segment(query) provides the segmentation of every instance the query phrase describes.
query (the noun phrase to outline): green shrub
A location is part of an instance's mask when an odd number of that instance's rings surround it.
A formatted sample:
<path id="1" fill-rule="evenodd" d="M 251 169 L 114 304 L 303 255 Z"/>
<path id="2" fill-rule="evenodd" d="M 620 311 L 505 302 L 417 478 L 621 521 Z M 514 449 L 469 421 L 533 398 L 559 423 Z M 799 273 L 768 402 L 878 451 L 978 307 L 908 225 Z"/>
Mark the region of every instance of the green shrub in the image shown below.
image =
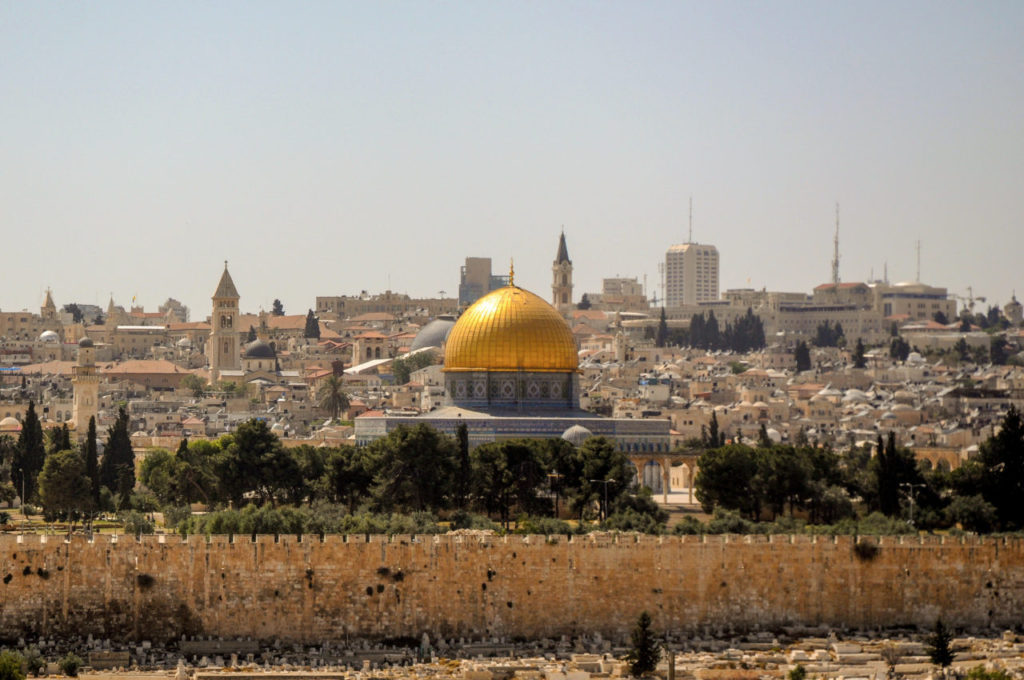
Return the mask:
<path id="1" fill-rule="evenodd" d="M 5 649 L 0 654 L 0 680 L 25 680 L 25 674 L 23 670 L 23 665 L 24 659 L 21 654 L 15 651 Z"/>
<path id="2" fill-rule="evenodd" d="M 572 527 L 566 522 L 561 520 L 545 517 L 533 517 L 525 516 L 517 519 L 517 527 L 514 533 L 519 534 L 548 535 L 571 535 L 573 531 Z"/>
<path id="3" fill-rule="evenodd" d="M 77 677 L 79 669 L 81 668 L 84 663 L 82 659 L 73 653 L 69 653 L 57 662 L 59 668 L 64 675 L 71 677 Z"/>
<path id="4" fill-rule="evenodd" d="M 680 520 L 672 529 L 673 534 L 678 535 L 698 535 L 704 532 L 705 528 L 703 524 L 695 517 L 691 515 L 687 515 Z"/>
<path id="5" fill-rule="evenodd" d="M 501 530 L 500 526 L 492 521 L 485 515 L 472 513 L 464 511 L 456 511 L 451 517 L 450 528 L 453 530 L 465 529 L 472 530 L 491 530 L 497 532 Z"/>
<path id="6" fill-rule="evenodd" d="M 164 525 L 168 528 L 177 528 L 191 517 L 191 508 L 188 506 L 168 506 L 163 509 Z"/>
<path id="7" fill-rule="evenodd" d="M 25 653 L 25 662 L 28 672 L 36 677 L 40 676 L 46 665 L 45 659 L 36 647 L 29 647 Z"/>
<path id="8" fill-rule="evenodd" d="M 138 535 L 141 534 L 150 534 L 154 533 L 154 526 L 147 516 L 135 510 L 132 510 L 121 514 L 121 519 L 124 525 L 124 530 L 126 534 Z"/>

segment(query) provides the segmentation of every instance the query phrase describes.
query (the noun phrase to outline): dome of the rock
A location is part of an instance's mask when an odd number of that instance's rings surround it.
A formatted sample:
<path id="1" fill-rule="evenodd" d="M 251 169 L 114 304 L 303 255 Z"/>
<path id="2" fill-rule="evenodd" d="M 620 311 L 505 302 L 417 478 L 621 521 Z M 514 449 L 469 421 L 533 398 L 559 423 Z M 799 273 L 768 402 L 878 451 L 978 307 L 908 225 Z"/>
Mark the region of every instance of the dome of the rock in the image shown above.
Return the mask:
<path id="1" fill-rule="evenodd" d="M 575 341 L 567 323 L 549 303 L 527 290 L 511 285 L 494 291 L 480 298 L 463 313 L 449 333 L 446 346 L 444 368 L 445 372 L 549 372 L 556 373 L 575 372 L 578 368 L 578 355 Z"/>

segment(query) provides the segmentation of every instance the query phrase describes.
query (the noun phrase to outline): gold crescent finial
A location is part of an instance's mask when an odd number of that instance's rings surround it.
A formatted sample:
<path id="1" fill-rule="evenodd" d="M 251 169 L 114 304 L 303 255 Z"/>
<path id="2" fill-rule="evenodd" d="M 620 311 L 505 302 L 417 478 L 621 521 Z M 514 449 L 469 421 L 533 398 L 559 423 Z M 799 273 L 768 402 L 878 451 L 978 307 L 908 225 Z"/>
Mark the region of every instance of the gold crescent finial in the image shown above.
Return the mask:
<path id="1" fill-rule="evenodd" d="M 514 287 L 514 258 L 510 258 L 510 262 L 509 285 Z"/>

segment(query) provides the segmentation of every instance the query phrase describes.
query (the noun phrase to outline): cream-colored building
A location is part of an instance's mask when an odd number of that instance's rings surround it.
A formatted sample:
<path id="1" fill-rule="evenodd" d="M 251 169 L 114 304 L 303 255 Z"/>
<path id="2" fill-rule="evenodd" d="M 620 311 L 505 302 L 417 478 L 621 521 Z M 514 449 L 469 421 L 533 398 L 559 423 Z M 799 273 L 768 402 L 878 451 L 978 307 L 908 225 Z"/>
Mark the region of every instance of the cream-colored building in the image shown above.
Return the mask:
<path id="1" fill-rule="evenodd" d="M 714 301 L 719 298 L 719 254 L 715 246 L 695 243 L 685 243 L 671 246 L 666 253 L 664 276 L 665 280 L 665 307 L 676 307 Z"/>

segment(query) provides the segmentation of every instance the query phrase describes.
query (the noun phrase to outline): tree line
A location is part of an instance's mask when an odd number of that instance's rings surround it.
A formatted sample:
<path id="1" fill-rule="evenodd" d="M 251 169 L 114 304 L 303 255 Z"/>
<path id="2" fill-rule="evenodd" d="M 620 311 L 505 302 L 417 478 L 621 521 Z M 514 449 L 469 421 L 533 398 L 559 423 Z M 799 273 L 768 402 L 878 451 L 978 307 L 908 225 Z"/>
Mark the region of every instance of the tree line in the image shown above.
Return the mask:
<path id="1" fill-rule="evenodd" d="M 648 497 L 629 495 L 635 474 L 627 458 L 605 437 L 592 437 L 578 448 L 561 439 L 512 440 L 482 444 L 471 450 L 465 425 L 452 437 L 425 424 L 398 427 L 386 436 L 362 447 L 284 447 L 263 421 L 251 420 L 241 424 L 236 431 L 213 441 L 182 441 L 176 451 L 156 450 L 141 465 L 140 480 L 157 506 L 173 508 L 200 503 L 212 509 L 245 509 L 254 521 L 257 509 L 277 510 L 309 526 L 308 509 L 340 517 L 375 517 L 381 523 L 394 516 L 447 517 L 477 512 L 510 528 L 512 521 L 522 518 L 551 518 L 602 519 L 611 526 L 664 524 L 666 517 Z M 242 522 L 244 517 L 223 515 L 223 522 Z M 355 526 L 353 518 L 336 526 Z"/>
<path id="2" fill-rule="evenodd" d="M 0 438 L 0 501 L 9 502 L 20 495 L 23 505 L 39 502 L 50 517 L 71 519 L 88 518 L 102 511 L 114 510 L 127 504 L 132 495 L 135 484 L 135 466 L 128 428 L 130 418 L 122 406 L 114 423 L 108 428 L 107 439 L 102 460 L 98 457 L 98 442 L 95 418 L 90 418 L 85 437 L 80 445 L 73 445 L 67 423 L 44 432 L 33 402 L 30 400 L 17 441 L 7 437 Z"/>
<path id="3" fill-rule="evenodd" d="M 998 432 L 981 444 L 979 454 L 952 471 L 942 466 L 932 469 L 927 462 L 916 460 L 912 451 L 896 444 L 894 433 L 879 437 L 873 447 L 860 447 L 841 454 L 832 450 L 799 443 L 792 445 L 773 444 L 763 435 L 758 446 L 735 444 L 712 446 L 701 455 L 695 485 L 697 498 L 707 513 L 717 510 L 733 511 L 750 521 L 801 518 L 812 524 L 833 524 L 843 521 L 861 519 L 872 513 L 909 522 L 919 529 L 942 529 L 957 526 L 974 532 L 1024 531 L 1024 452 L 1024 423 L 1018 410 L 1010 408 Z"/>

